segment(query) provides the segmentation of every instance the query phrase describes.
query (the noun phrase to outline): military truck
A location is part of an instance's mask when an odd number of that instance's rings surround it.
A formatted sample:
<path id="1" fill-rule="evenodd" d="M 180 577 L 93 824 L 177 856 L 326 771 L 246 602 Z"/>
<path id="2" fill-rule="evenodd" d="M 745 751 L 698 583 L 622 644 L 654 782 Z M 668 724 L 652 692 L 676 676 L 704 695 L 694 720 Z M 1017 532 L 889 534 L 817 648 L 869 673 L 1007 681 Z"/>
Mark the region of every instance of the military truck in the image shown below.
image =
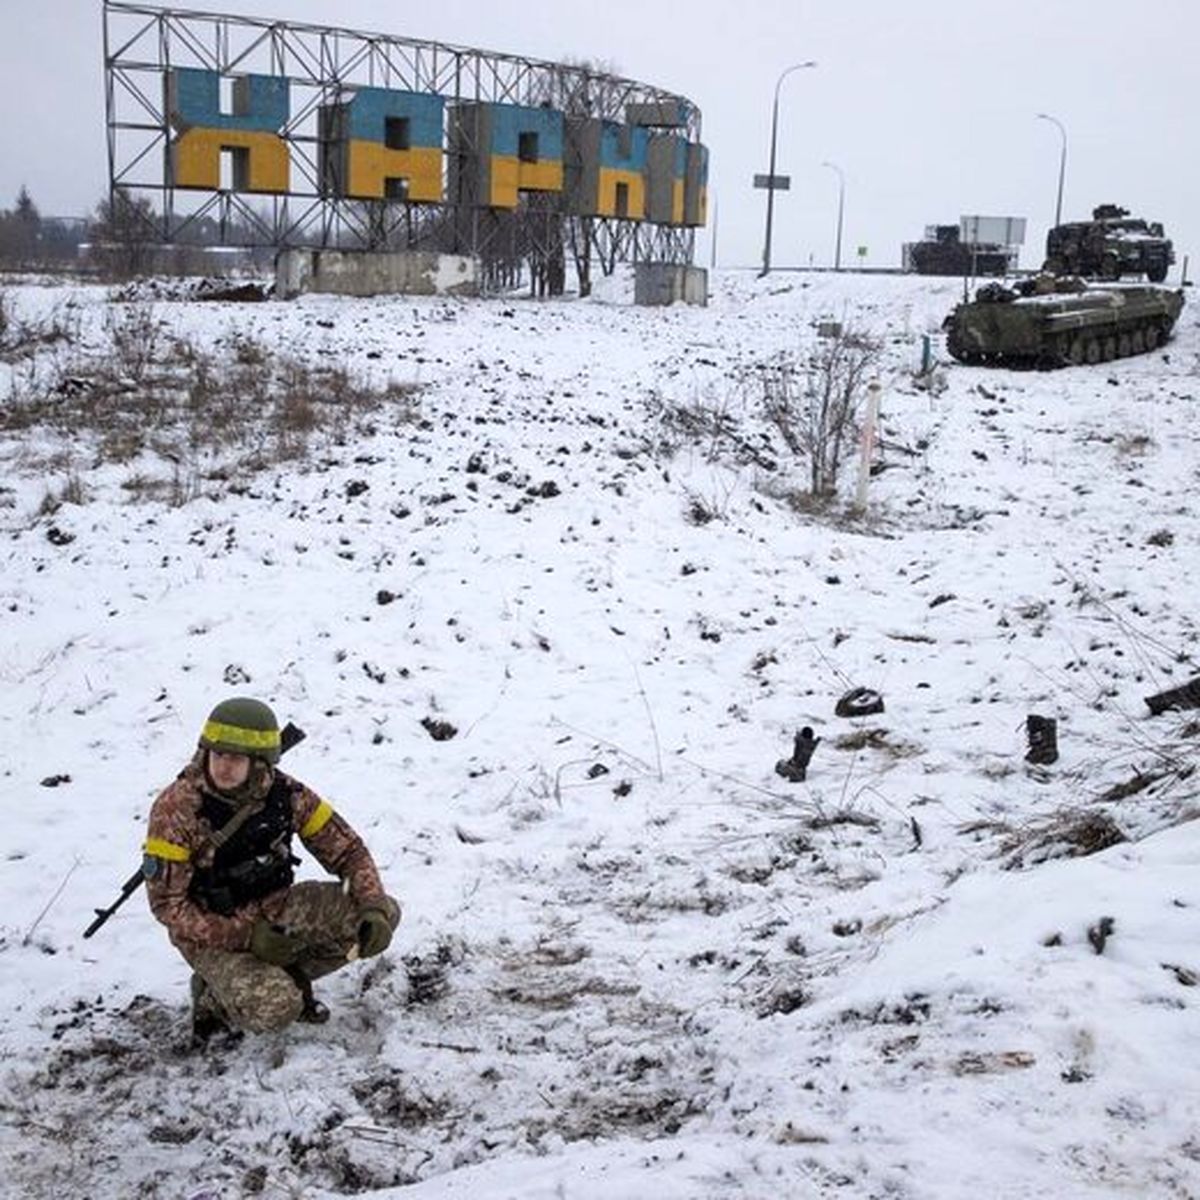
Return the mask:
<path id="1" fill-rule="evenodd" d="M 989 243 L 967 243 L 962 241 L 959 225 L 932 225 L 926 227 L 924 240 L 903 246 L 903 266 L 923 275 L 956 276 L 982 275 L 987 276 L 1002 276 L 1009 272 L 1011 254 L 1007 247 Z"/>
<path id="2" fill-rule="evenodd" d="M 1065 223 L 1052 228 L 1047 236 L 1044 270 L 1054 274 L 1065 274 L 1114 281 L 1126 275 L 1144 274 L 1151 282 L 1162 282 L 1175 258 L 1171 241 L 1165 237 L 1162 224 L 1129 217 L 1129 210 L 1112 204 L 1104 204 L 1093 209 L 1093 221 Z"/>
<path id="3" fill-rule="evenodd" d="M 1057 278 L 1044 275 L 1021 281 L 1012 287 L 992 282 L 978 289 L 973 301 L 961 303 L 944 320 L 948 352 L 962 363 L 1047 368 L 1096 363 L 1152 351 L 1169 338 L 1184 303 L 1183 291 L 1144 285 L 1090 286 L 1078 278 Z"/>

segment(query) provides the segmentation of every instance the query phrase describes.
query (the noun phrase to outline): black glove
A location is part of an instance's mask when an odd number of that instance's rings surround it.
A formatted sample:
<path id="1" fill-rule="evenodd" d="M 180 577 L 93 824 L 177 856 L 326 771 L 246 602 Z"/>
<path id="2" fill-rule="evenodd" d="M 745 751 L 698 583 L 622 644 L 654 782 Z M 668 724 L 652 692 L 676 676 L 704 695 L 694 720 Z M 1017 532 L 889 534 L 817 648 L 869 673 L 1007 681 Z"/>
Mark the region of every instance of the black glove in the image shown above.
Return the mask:
<path id="1" fill-rule="evenodd" d="M 360 957 L 371 957 L 379 954 L 386 950 L 391 941 L 393 930 L 387 915 L 381 908 L 366 908 L 360 915 L 357 937 Z"/>
<path id="2" fill-rule="evenodd" d="M 252 929 L 249 948 L 252 955 L 261 961 L 274 965 L 285 967 L 294 964 L 300 956 L 303 948 L 301 939 L 278 924 L 274 924 L 263 918 L 259 918 Z"/>

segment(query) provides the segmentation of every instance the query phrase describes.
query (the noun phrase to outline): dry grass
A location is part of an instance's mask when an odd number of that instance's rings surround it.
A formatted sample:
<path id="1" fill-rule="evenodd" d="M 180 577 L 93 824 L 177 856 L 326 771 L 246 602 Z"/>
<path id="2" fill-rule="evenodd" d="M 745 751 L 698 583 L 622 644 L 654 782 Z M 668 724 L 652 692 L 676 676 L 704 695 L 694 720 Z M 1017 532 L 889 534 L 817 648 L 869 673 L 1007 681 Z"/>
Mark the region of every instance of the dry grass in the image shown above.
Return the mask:
<path id="1" fill-rule="evenodd" d="M 16 312 L 9 294 L 0 289 L 0 361 L 14 362 L 57 344 L 71 342 L 77 335 L 77 319 L 65 308 L 59 308 L 38 321 L 22 319 Z"/>
<path id="2" fill-rule="evenodd" d="M 1001 846 L 1001 852 L 1006 858 L 1005 866 L 1014 869 L 1054 859 L 1089 856 L 1128 840 L 1127 836 L 1111 817 L 1101 811 L 1076 809 L 1062 811 L 1010 833 Z"/>
<path id="3" fill-rule="evenodd" d="M 34 445 L 36 433 L 57 446 L 55 469 L 71 472 L 114 464 L 131 468 L 122 488 L 129 500 L 183 504 L 203 491 L 228 491 L 228 481 L 278 464 L 303 462 L 316 448 L 371 435 L 380 427 L 413 423 L 420 418 L 416 387 L 394 384 L 381 388 L 361 384 L 345 367 L 313 366 L 278 353 L 243 335 L 222 352 L 207 352 L 185 339 L 168 336 L 150 305 L 119 305 L 106 321 L 110 347 L 89 357 L 74 348 L 16 382 L 0 413 L 0 433 Z M 60 326 L 19 332 L 21 340 L 44 340 Z M 52 464 L 25 456 L 25 470 L 47 470 Z M 48 503 L 76 502 L 71 497 L 53 493 Z M 80 480 L 71 494 L 84 498 L 87 491 Z M 12 345 L 13 322 L 5 317 Z"/>

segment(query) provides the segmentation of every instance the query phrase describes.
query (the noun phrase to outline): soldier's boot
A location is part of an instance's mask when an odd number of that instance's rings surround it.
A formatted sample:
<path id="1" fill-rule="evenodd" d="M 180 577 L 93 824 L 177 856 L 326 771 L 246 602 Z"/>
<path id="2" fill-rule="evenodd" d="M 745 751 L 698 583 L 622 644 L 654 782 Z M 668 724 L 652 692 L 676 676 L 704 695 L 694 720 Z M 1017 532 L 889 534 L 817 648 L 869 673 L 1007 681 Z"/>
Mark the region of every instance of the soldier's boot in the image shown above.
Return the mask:
<path id="1" fill-rule="evenodd" d="M 330 1019 L 330 1011 L 327 1005 L 315 998 L 311 980 L 300 967 L 289 968 L 289 973 L 299 989 L 302 997 L 302 1009 L 297 1019 L 300 1023 L 325 1024 Z"/>
<path id="2" fill-rule="evenodd" d="M 209 986 L 200 975 L 193 973 L 190 982 L 190 990 L 192 1005 L 192 1045 L 198 1048 L 205 1046 L 216 1035 L 220 1034 L 232 1039 L 240 1038 L 241 1034 L 230 1025 L 227 1015 Z"/>
<path id="3" fill-rule="evenodd" d="M 330 1010 L 323 1002 L 310 995 L 305 998 L 304 1006 L 298 1019 L 301 1023 L 324 1024 L 330 1019 Z"/>

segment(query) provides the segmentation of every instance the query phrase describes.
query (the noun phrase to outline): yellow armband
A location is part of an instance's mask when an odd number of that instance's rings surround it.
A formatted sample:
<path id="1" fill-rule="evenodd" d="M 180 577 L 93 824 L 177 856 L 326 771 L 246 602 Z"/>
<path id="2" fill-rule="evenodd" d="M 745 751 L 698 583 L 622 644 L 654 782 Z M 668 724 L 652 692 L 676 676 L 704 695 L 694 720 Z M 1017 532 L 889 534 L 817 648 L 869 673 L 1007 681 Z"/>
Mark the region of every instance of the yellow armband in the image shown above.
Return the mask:
<path id="1" fill-rule="evenodd" d="M 322 800 L 300 830 L 301 839 L 308 840 L 320 832 L 334 815 L 334 811 L 330 805 Z"/>

